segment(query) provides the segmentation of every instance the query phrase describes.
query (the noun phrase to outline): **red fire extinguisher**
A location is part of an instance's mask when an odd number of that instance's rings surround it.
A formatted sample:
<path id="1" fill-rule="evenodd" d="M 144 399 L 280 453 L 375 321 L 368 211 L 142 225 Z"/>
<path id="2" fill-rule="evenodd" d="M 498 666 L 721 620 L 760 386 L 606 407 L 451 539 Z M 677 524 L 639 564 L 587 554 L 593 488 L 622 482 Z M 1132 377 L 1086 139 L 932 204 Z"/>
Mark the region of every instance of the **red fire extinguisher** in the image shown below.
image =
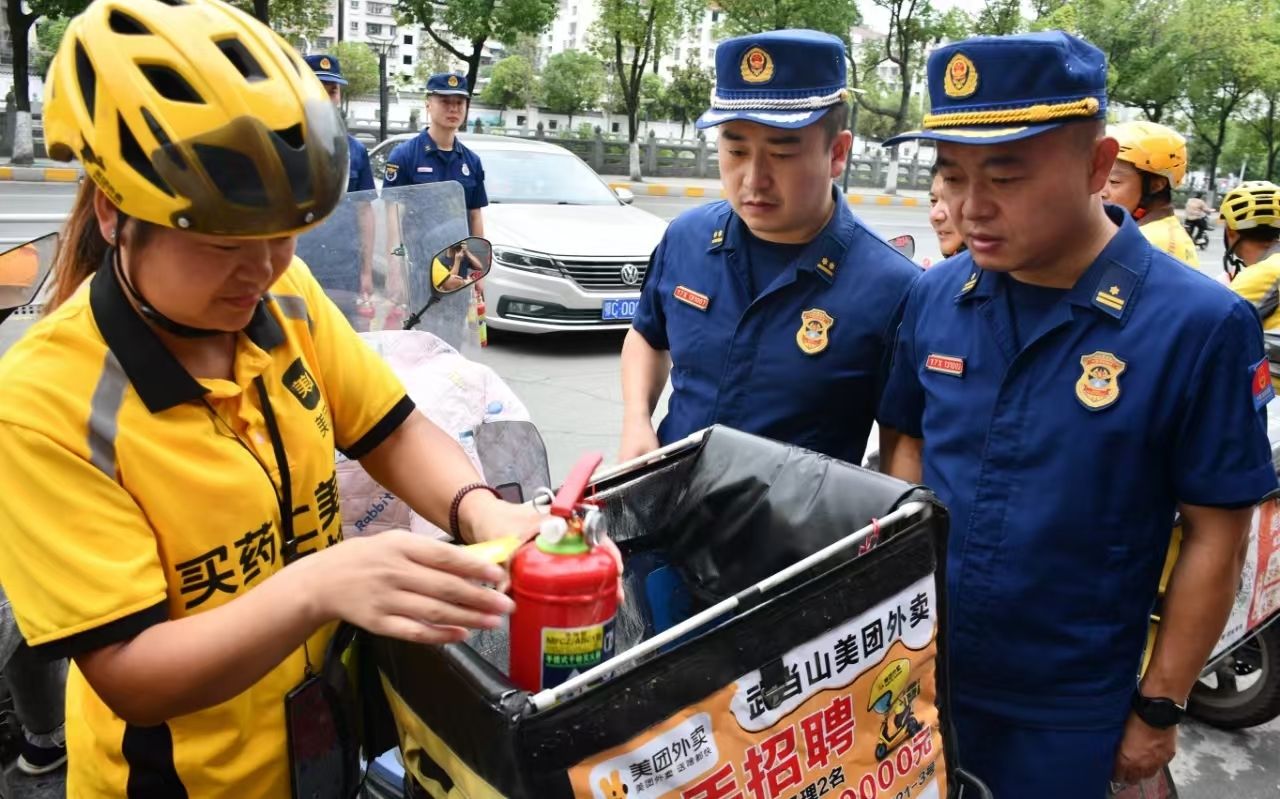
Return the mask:
<path id="1" fill-rule="evenodd" d="M 535 693 L 555 686 L 611 658 L 614 652 L 614 620 L 616 615 L 618 568 L 614 558 L 599 543 L 603 516 L 597 507 L 583 499 L 588 482 L 604 456 L 590 453 L 580 459 L 554 499 L 540 535 L 516 552 L 511 563 L 511 589 L 517 607 L 510 620 L 509 675 L 516 687 Z"/>

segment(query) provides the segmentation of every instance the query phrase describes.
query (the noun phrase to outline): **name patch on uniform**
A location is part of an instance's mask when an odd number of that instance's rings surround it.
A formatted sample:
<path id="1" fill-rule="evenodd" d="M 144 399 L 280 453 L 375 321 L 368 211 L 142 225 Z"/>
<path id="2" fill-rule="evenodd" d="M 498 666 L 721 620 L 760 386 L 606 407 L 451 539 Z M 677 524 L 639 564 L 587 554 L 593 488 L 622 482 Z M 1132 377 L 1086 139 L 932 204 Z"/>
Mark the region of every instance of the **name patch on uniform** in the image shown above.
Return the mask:
<path id="1" fill-rule="evenodd" d="M 828 331 L 835 321 L 831 316 L 821 309 L 812 309 L 802 313 L 802 325 L 796 336 L 797 343 L 801 350 L 807 354 L 812 355 L 819 353 L 827 348 L 829 341 Z"/>
<path id="2" fill-rule="evenodd" d="M 708 308 L 710 300 L 708 296 L 697 292 L 682 286 L 677 286 L 674 292 L 675 298 L 696 308 L 704 311 Z"/>
<path id="3" fill-rule="evenodd" d="M 1269 360 L 1265 358 L 1251 368 L 1252 374 L 1252 391 L 1255 410 L 1259 410 L 1268 404 L 1276 395 L 1270 374 Z"/>
<path id="4" fill-rule="evenodd" d="M 1101 410 L 1115 403 L 1120 393 L 1118 378 L 1127 366 L 1112 353 L 1099 351 L 1081 357 L 1082 375 L 1077 381 L 1075 389 L 1077 397 L 1084 406 L 1092 411 Z"/>
<path id="5" fill-rule="evenodd" d="M 926 368 L 931 371 L 959 377 L 963 375 L 964 369 L 964 362 L 962 358 L 938 354 L 931 354 L 927 357 L 926 364 Z"/>
<path id="6" fill-rule="evenodd" d="M 395 181 L 398 171 L 398 166 L 393 164 L 387 164 L 385 167 L 385 181 Z"/>
<path id="7" fill-rule="evenodd" d="M 416 172 L 425 173 L 429 173 L 433 172 L 433 168 L 428 166 L 418 167 Z"/>

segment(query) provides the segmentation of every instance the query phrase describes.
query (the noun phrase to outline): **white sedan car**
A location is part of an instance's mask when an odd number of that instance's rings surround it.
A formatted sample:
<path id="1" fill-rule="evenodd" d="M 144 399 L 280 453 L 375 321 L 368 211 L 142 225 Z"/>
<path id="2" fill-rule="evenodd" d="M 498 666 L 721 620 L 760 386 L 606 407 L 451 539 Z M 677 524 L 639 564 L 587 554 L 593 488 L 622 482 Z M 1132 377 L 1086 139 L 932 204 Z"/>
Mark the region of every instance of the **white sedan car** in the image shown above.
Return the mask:
<path id="1" fill-rule="evenodd" d="M 616 193 L 576 155 L 558 145 L 513 137 L 463 134 L 458 137 L 482 159 L 489 205 L 483 210 L 485 237 L 493 243 L 493 269 L 484 282 L 487 325 L 493 329 L 526 333 L 541 333 L 571 330 L 626 330 L 637 309 L 640 288 L 652 253 L 667 227 L 664 219 L 629 205 L 633 197 L 623 189 Z M 410 136 L 402 135 L 389 139 L 369 153 L 378 173 L 391 147 Z"/>

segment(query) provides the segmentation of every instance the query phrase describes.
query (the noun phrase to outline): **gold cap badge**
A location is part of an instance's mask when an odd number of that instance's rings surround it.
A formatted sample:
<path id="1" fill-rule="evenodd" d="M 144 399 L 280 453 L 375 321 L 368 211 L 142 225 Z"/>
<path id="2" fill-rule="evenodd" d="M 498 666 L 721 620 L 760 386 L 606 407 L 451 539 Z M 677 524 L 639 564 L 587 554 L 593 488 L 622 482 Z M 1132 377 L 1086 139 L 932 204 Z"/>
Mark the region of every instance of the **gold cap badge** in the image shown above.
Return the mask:
<path id="1" fill-rule="evenodd" d="M 331 69 L 332 63 L 328 57 L 320 59 L 319 64 L 320 68 L 326 70 Z"/>
<path id="2" fill-rule="evenodd" d="M 796 335 L 797 343 L 802 351 L 810 355 L 814 355 L 826 349 L 829 343 L 828 330 L 834 324 L 835 319 L 821 309 L 812 309 L 802 313 L 802 324 Z"/>
<path id="3" fill-rule="evenodd" d="M 947 65 L 943 78 L 944 90 L 947 96 L 954 98 L 963 98 L 972 95 L 976 90 L 978 82 L 978 73 L 975 66 L 971 60 L 961 53 L 956 53 Z"/>
<path id="4" fill-rule="evenodd" d="M 450 87 L 454 87 L 458 86 L 459 82 L 456 76 L 450 76 L 447 82 Z"/>
<path id="5" fill-rule="evenodd" d="M 1126 369 L 1126 364 L 1111 353 L 1100 351 L 1080 357 L 1083 373 L 1076 383 L 1076 394 L 1081 403 L 1090 410 L 1100 410 L 1113 404 L 1118 398 L 1120 391 L 1118 377 Z"/>
<path id="6" fill-rule="evenodd" d="M 744 55 L 741 64 L 741 78 L 748 83 L 765 83 L 772 79 L 774 72 L 774 66 L 771 57 L 759 46 L 750 48 Z"/>

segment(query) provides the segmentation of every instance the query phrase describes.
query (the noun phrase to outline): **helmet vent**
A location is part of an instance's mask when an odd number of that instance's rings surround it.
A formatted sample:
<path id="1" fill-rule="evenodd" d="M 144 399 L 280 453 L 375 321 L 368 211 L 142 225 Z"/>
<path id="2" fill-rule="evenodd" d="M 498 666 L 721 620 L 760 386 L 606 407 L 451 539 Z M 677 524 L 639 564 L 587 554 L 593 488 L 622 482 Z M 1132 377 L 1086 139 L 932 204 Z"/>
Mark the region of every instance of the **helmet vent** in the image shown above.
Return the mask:
<path id="1" fill-rule="evenodd" d="M 119 10 L 113 10 L 109 17 L 109 28 L 116 33 L 126 35 L 151 35 L 151 31 L 135 18 Z"/>
<path id="2" fill-rule="evenodd" d="M 75 63 L 77 79 L 81 96 L 84 102 L 90 121 L 94 119 L 96 108 L 96 72 L 81 42 L 77 39 L 75 46 Z"/>
<path id="3" fill-rule="evenodd" d="M 232 38 L 216 42 L 217 46 L 220 50 L 246 80 L 250 82 L 265 80 L 267 76 L 259 63 L 238 39 Z"/>
<path id="4" fill-rule="evenodd" d="M 259 171 L 253 159 L 242 153 L 224 147 L 197 143 L 192 148 L 203 169 L 218 190 L 228 202 L 252 208 L 265 208 L 269 205 L 267 192 Z"/>
<path id="5" fill-rule="evenodd" d="M 173 191 L 157 172 L 150 158 L 146 155 L 141 146 L 122 116 L 118 116 L 118 125 L 121 156 L 124 161 L 144 178 L 169 196 L 175 196 Z"/>
<path id="6" fill-rule="evenodd" d="M 284 143 L 294 150 L 301 150 L 305 144 L 303 133 L 302 125 L 298 124 L 286 129 L 273 131 Z"/>
<path id="7" fill-rule="evenodd" d="M 141 113 L 150 131 L 177 167 L 183 170 L 187 170 L 187 163 L 180 149 L 171 146 L 172 141 L 164 129 L 147 108 L 143 107 Z"/>
<path id="8" fill-rule="evenodd" d="M 292 53 L 290 53 L 285 47 L 281 46 L 279 47 L 284 54 L 286 59 L 291 65 L 300 76 L 302 72 L 297 60 Z"/>
<path id="9" fill-rule="evenodd" d="M 185 0 L 157 0 L 166 5 L 173 7 L 179 7 L 184 6 L 188 4 Z"/>
<path id="10" fill-rule="evenodd" d="M 157 65 L 140 65 L 141 70 L 158 93 L 163 97 L 171 101 L 195 104 L 204 104 L 204 100 L 188 82 L 185 78 L 169 67 Z"/>
<path id="11" fill-rule="evenodd" d="M 301 125 L 296 125 L 286 129 L 273 131 L 272 142 L 277 155 L 284 168 L 294 195 L 295 202 L 299 205 L 305 205 L 314 201 L 315 189 L 313 182 L 310 158 L 303 139 L 303 130 Z"/>

